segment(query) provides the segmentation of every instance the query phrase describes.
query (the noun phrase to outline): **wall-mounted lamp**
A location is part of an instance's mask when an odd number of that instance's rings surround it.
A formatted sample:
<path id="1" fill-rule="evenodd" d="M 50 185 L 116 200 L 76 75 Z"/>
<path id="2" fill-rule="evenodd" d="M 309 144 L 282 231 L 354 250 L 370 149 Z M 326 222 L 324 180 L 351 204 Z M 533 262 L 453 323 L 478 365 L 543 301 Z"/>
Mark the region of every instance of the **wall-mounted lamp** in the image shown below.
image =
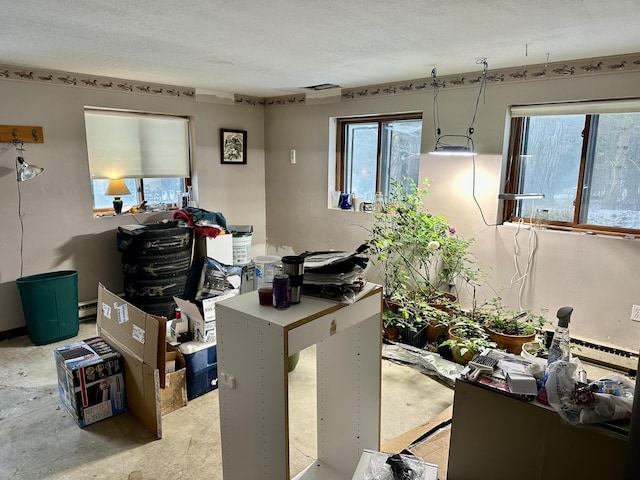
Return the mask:
<path id="1" fill-rule="evenodd" d="M 44 169 L 40 167 L 33 165 L 28 165 L 24 159 L 23 152 L 24 152 L 23 143 L 19 141 L 14 141 L 14 145 L 18 153 L 16 160 L 17 181 L 21 182 L 30 180 L 43 173 Z"/>
<path id="2" fill-rule="evenodd" d="M 501 200 L 509 200 L 516 201 L 514 200 L 536 199 L 544 199 L 545 195 L 541 193 L 520 194 L 502 193 L 497 196 Z"/>
<path id="3" fill-rule="evenodd" d="M 115 214 L 121 214 L 122 210 L 123 202 L 119 196 L 126 195 L 130 195 L 131 193 L 125 183 L 123 179 L 112 179 L 109 183 L 104 195 L 114 196 L 113 206 Z"/>
<path id="4" fill-rule="evenodd" d="M 25 141 L 31 143 L 42 143 L 42 127 L 23 127 L 2 125 L 0 128 L 0 142 L 8 143 L 9 141 L 13 144 L 17 151 L 16 165 L 17 181 L 20 182 L 31 180 L 43 172 L 43 168 L 27 164 L 24 158 L 24 145 Z M 7 138 L 10 131 L 11 139 Z"/>

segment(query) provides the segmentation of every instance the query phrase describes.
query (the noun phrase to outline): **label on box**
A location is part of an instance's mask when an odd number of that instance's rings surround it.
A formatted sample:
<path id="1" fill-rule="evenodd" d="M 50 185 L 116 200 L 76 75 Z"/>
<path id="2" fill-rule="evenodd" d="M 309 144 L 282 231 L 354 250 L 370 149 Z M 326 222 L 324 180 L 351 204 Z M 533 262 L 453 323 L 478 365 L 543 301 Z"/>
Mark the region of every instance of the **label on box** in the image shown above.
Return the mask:
<path id="1" fill-rule="evenodd" d="M 116 309 L 118 317 L 118 323 L 121 324 L 129 321 L 128 308 L 127 304 L 122 304 L 124 305 L 117 306 Z"/>
<path id="2" fill-rule="evenodd" d="M 145 331 L 141 328 L 134 324 L 133 327 L 132 334 L 133 338 L 143 344 L 145 343 Z"/>

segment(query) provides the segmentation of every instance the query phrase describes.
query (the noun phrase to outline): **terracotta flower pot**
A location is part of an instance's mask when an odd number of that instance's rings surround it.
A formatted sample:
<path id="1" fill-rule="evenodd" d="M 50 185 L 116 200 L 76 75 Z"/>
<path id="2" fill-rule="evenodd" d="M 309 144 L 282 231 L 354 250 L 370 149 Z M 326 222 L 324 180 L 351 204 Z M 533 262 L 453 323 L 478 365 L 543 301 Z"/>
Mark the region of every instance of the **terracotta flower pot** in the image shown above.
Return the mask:
<path id="1" fill-rule="evenodd" d="M 392 341 L 399 341 L 400 339 L 400 335 L 399 328 L 397 327 L 384 327 L 384 331 L 383 335 L 385 339 Z"/>
<path id="2" fill-rule="evenodd" d="M 509 353 L 519 355 L 522 351 L 522 344 L 535 340 L 535 333 L 530 335 L 508 335 L 497 332 L 485 327 L 486 330 L 491 340 L 497 344 L 497 348 L 505 350 Z"/>
<path id="3" fill-rule="evenodd" d="M 435 326 L 431 324 L 428 324 L 425 329 L 427 341 L 432 342 L 436 341 L 438 338 L 447 333 L 447 327 L 439 326 Z"/>

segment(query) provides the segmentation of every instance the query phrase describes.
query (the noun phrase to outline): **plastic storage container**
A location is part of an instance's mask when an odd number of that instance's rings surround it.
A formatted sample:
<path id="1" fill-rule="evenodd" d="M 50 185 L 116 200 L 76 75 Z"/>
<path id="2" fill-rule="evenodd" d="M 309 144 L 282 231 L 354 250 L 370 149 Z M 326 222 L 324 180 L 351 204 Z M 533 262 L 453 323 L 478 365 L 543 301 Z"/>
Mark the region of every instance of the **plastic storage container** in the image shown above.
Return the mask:
<path id="1" fill-rule="evenodd" d="M 233 234 L 232 241 L 233 261 L 233 265 L 243 265 L 247 264 L 251 262 L 251 256 L 252 234 Z"/>
<path id="2" fill-rule="evenodd" d="M 187 397 L 189 401 L 217 388 L 217 349 L 215 344 L 210 344 L 192 341 L 181 344 L 179 348 L 185 359 L 186 369 Z"/>
<path id="3" fill-rule="evenodd" d="M 281 263 L 281 257 L 273 255 L 267 255 L 263 256 L 258 256 L 253 259 L 255 264 L 255 273 L 257 280 L 257 288 L 266 287 L 272 287 L 273 277 L 277 274 L 281 272 L 280 261 Z"/>
<path id="4" fill-rule="evenodd" d="M 76 336 L 79 330 L 78 295 L 78 273 L 70 270 L 45 273 L 20 278 L 16 280 L 22 303 L 28 335 L 33 343 L 37 345 L 47 344 Z"/>

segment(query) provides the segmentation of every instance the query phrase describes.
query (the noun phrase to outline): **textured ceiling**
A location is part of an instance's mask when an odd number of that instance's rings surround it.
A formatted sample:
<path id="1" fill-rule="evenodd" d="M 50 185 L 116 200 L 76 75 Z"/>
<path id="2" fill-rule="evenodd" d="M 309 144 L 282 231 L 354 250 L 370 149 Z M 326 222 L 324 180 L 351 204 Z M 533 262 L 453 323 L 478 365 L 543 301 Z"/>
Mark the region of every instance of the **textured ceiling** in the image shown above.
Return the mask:
<path id="1" fill-rule="evenodd" d="M 551 62 L 639 52 L 640 0 L 597 1 L 593 0 L 444 0 L 320 0 L 193 0 L 186 2 L 162 0 L 109 1 L 103 0 L 0 0 L 0 62 L 28 68 L 42 68 L 190 87 L 201 90 L 268 97 L 301 92 L 302 87 L 326 83 L 337 84 L 345 88 L 426 77 L 435 65 L 440 76 L 481 70 L 475 60 L 486 56 L 490 69 L 546 63 L 547 53 Z"/>

